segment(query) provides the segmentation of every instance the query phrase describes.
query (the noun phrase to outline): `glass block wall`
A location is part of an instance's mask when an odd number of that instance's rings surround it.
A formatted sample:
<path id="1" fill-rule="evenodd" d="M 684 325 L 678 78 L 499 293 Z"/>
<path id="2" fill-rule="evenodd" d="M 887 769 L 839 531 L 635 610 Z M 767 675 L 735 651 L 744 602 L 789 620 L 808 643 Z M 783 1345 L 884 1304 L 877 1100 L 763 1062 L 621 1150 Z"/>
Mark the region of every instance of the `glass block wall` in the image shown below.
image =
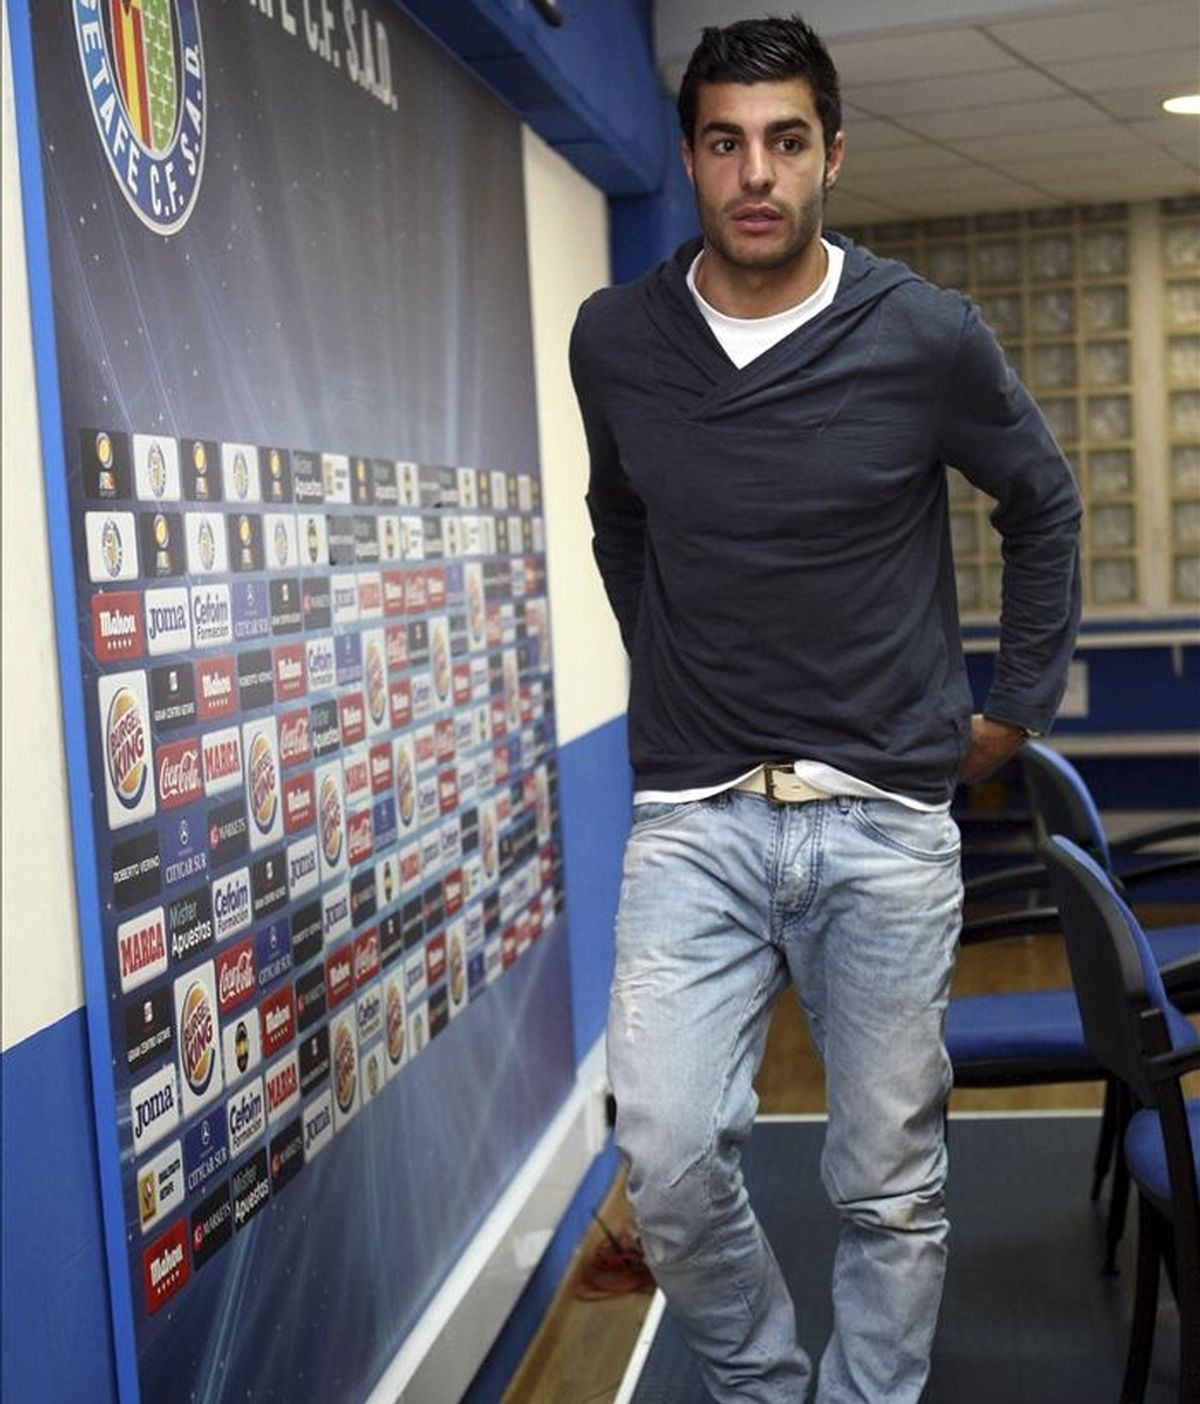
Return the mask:
<path id="1" fill-rule="evenodd" d="M 1078 478 L 1086 509 L 1083 543 L 1084 597 L 1090 613 L 1108 615 L 1173 612 L 1200 601 L 1200 200 L 1175 200 L 1147 210 L 1160 237 L 1155 255 L 1166 288 L 1161 307 L 1138 304 L 1137 256 L 1132 207 L 1122 205 L 1076 206 L 877 225 L 845 231 L 880 254 L 898 258 L 940 285 L 957 287 L 973 298 L 1039 404 Z M 994 619 L 1000 598 L 1000 540 L 987 521 L 992 502 L 951 470 L 952 528 L 960 602 L 964 618 Z M 1161 371 L 1135 356 L 1136 317 L 1156 319 L 1155 335 L 1166 338 Z M 1166 540 L 1171 570 L 1153 569 L 1150 556 Z M 1163 423 L 1147 423 L 1139 436 L 1139 416 L 1157 416 Z M 1170 521 L 1149 520 L 1166 510 Z"/>

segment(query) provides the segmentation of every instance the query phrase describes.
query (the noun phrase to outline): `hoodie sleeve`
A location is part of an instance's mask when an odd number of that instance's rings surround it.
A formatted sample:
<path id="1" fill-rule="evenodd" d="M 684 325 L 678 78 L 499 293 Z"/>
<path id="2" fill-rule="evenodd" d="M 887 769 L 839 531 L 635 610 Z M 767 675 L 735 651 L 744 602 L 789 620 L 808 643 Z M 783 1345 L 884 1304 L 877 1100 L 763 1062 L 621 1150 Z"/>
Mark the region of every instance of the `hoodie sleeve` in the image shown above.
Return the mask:
<path id="1" fill-rule="evenodd" d="M 644 569 L 645 507 L 622 468 L 618 448 L 603 409 L 603 390 L 606 377 L 595 354 L 593 331 L 587 326 L 589 303 L 585 303 L 577 317 L 570 344 L 570 369 L 584 427 L 590 462 L 589 486 L 586 501 L 594 531 L 593 552 L 627 652 L 632 652 L 641 595 Z"/>
<path id="2" fill-rule="evenodd" d="M 1033 399 L 1006 362 L 999 346 L 973 305 L 967 305 L 938 425 L 937 454 L 997 502 L 990 519 L 1002 539 L 1003 569 L 999 650 L 993 682 L 983 710 L 988 717 L 1041 732 L 1048 731 L 1063 694 L 1080 615 L 1079 539 L 1081 504 L 1072 472 Z"/>

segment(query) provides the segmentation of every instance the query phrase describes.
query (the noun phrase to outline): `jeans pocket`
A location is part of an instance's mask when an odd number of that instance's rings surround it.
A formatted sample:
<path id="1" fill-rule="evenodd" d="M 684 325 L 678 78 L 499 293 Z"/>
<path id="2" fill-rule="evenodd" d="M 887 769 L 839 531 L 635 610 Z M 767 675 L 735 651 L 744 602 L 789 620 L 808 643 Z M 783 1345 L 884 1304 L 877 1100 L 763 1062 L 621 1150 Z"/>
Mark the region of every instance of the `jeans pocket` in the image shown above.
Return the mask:
<path id="1" fill-rule="evenodd" d="M 664 802 L 657 801 L 635 804 L 633 808 L 633 819 L 631 832 L 640 833 L 661 827 L 689 808 L 691 801 L 680 801 Z"/>
<path id="2" fill-rule="evenodd" d="M 961 841 L 957 824 L 947 811 L 921 812 L 891 800 L 857 799 L 851 809 L 851 816 L 858 828 L 870 838 L 909 857 L 928 863 L 948 863 L 960 857 Z"/>

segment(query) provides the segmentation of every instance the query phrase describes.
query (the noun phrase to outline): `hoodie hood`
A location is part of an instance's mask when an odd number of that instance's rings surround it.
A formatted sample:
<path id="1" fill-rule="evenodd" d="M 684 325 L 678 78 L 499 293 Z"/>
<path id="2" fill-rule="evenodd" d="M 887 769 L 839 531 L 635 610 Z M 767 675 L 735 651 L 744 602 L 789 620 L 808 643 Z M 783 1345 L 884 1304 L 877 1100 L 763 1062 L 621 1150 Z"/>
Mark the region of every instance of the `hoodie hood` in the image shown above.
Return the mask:
<path id="1" fill-rule="evenodd" d="M 688 241 L 641 282 L 645 315 L 657 331 L 654 375 L 677 389 L 687 402 L 677 405 L 692 417 L 707 419 L 758 407 L 795 392 L 798 379 L 837 359 L 840 345 L 850 339 L 861 356 L 863 329 L 880 320 L 883 301 L 899 288 L 923 281 L 904 264 L 875 256 L 841 234 L 825 233 L 823 237 L 843 250 L 845 259 L 836 295 L 830 306 L 740 370 L 730 361 L 705 320 L 687 283 L 687 273 L 704 243 L 699 237 Z"/>

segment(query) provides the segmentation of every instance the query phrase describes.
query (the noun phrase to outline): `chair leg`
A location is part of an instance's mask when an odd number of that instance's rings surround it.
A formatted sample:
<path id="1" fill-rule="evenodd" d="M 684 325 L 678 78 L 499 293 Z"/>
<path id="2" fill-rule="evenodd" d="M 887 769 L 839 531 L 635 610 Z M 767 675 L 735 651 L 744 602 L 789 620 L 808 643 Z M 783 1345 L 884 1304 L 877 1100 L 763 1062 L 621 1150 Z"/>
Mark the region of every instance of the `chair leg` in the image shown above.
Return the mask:
<path id="1" fill-rule="evenodd" d="M 1138 1248 L 1134 1302 L 1126 1367 L 1119 1404 L 1142 1404 L 1147 1384 L 1153 1341 L 1157 1302 L 1162 1228 L 1157 1211 L 1139 1194 Z"/>
<path id="2" fill-rule="evenodd" d="M 1116 1256 L 1124 1231 L 1130 1187 L 1130 1177 L 1123 1153 L 1124 1135 L 1133 1112 L 1129 1093 L 1122 1084 L 1116 1088 L 1115 1099 L 1116 1109 L 1114 1131 L 1115 1143 L 1111 1192 L 1106 1232 L 1106 1253 L 1102 1269 L 1102 1275 L 1112 1276 L 1117 1274 Z"/>
<path id="3" fill-rule="evenodd" d="M 1200 1399 L 1200 1273 L 1197 1269 L 1197 1255 L 1194 1250 L 1186 1255 L 1181 1251 L 1177 1263 L 1176 1296 L 1179 1308 L 1180 1322 L 1180 1404 L 1193 1404 Z"/>
<path id="4" fill-rule="evenodd" d="M 1115 1142 L 1115 1124 L 1117 1115 L 1116 1092 L 1117 1085 L 1114 1079 L 1110 1078 L 1106 1081 L 1104 1105 L 1093 1170 L 1090 1198 L 1095 1203 L 1099 1198 L 1103 1183 L 1112 1162 Z"/>

